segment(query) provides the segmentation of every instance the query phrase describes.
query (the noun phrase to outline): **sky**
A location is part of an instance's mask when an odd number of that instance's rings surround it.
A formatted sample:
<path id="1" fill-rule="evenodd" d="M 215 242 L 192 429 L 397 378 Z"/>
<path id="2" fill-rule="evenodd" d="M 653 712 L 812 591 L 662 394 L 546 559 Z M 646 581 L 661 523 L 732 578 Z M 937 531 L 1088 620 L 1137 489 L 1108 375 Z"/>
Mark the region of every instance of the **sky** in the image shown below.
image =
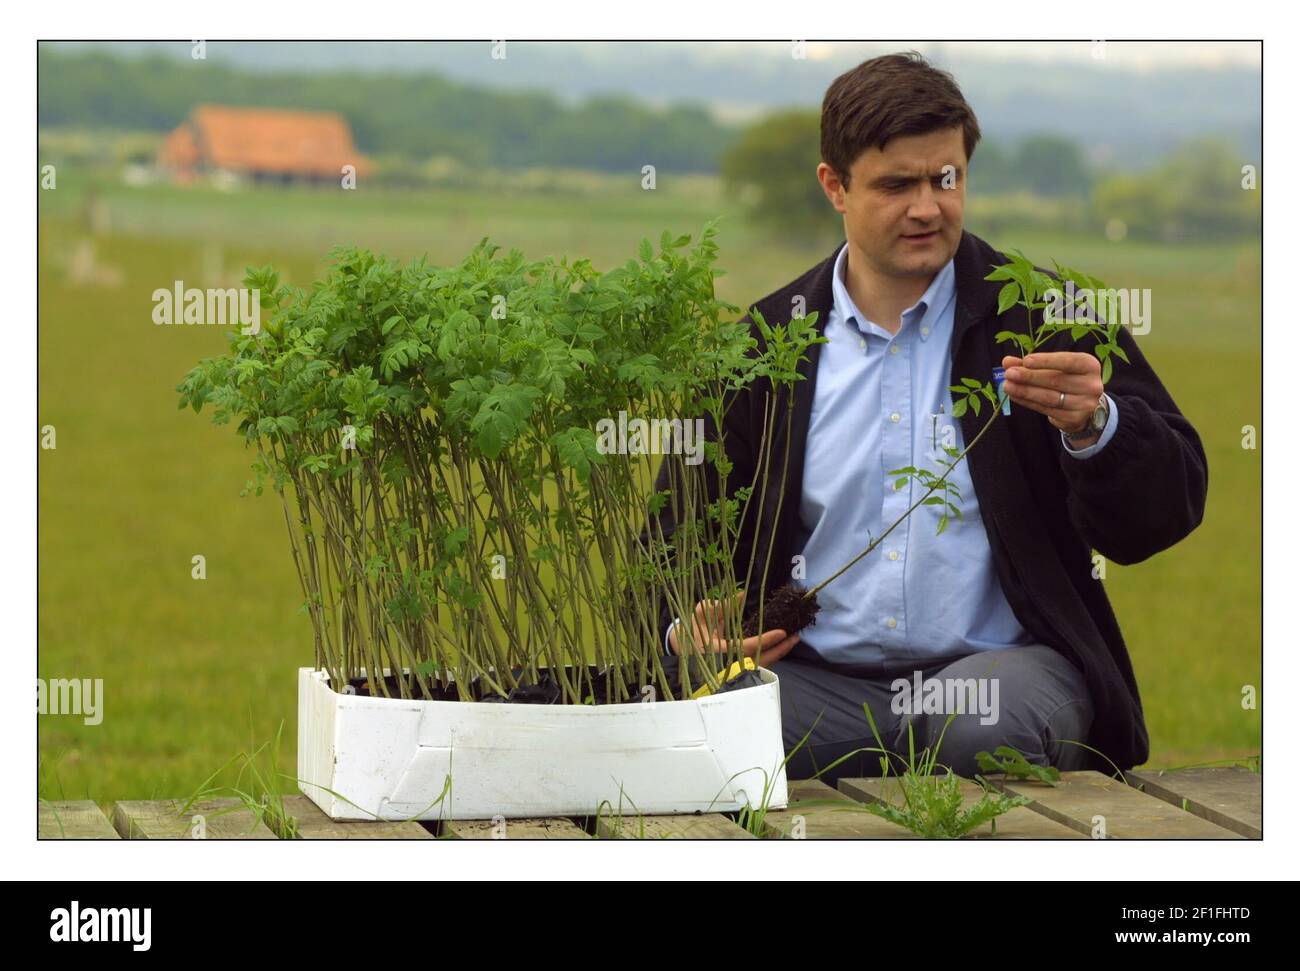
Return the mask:
<path id="1" fill-rule="evenodd" d="M 257 72 L 434 73 L 462 84 L 505 91 L 545 91 L 570 104 L 601 96 L 627 97 L 654 106 L 693 104 L 705 107 L 723 124 L 746 124 L 776 109 L 818 110 L 826 88 L 836 75 L 877 54 L 915 49 L 954 74 L 990 137 L 1012 140 L 1033 133 L 1057 133 L 1077 137 L 1083 132 L 1100 159 L 1124 155 L 1145 165 L 1183 139 L 1206 134 L 1228 139 L 1247 153 L 1257 152 L 1261 136 L 1261 45 L 1257 42 L 932 42 L 901 40 L 806 42 L 803 58 L 795 58 L 791 41 L 753 42 L 544 42 L 506 41 L 506 58 L 494 57 L 491 42 L 327 42 L 207 42 L 206 64 Z M 159 55 L 192 63 L 190 41 L 170 42 L 101 42 L 94 46 L 124 56 Z M 55 42 L 54 47 L 83 47 L 87 44 Z"/>

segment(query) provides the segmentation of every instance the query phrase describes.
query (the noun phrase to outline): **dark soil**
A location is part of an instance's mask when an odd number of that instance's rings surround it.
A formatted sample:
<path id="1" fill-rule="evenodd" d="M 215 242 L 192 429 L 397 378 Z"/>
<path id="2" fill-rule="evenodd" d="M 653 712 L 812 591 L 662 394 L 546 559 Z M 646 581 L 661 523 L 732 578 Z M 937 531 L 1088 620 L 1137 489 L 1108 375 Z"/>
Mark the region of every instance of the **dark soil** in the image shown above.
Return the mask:
<path id="1" fill-rule="evenodd" d="M 521 683 L 509 692 L 507 700 L 512 703 L 535 704 L 556 704 L 560 702 L 562 695 L 562 688 L 559 682 L 555 680 L 549 672 L 543 672 L 536 683 Z"/>
<path id="2" fill-rule="evenodd" d="M 425 691 L 415 676 L 405 675 L 400 679 L 406 683 L 409 696 L 424 700 L 453 701 L 460 700 L 456 689 L 448 683 L 432 682 L 425 678 L 426 683 L 432 685 L 432 694 Z M 365 679 L 353 678 L 348 683 L 356 695 L 367 697 L 372 695 L 369 682 Z M 398 676 L 390 675 L 384 678 L 388 697 L 401 697 Z M 374 692 L 375 697 L 384 697 L 384 693 Z"/>
<path id="3" fill-rule="evenodd" d="M 518 685 L 506 696 L 491 691 L 476 678 L 469 683 L 468 693 L 473 700 L 482 703 L 561 704 L 562 687 L 549 671 L 543 670 L 535 682 L 523 679 L 524 669 L 516 669 L 513 673 Z M 582 690 L 598 705 L 607 704 L 607 694 L 617 703 L 639 702 L 642 698 L 641 685 L 626 683 L 624 697 L 619 699 L 609 683 L 612 671 L 589 666 L 581 681 Z M 462 699 L 456 688 L 449 683 L 431 682 L 432 692 L 426 692 L 414 675 L 404 675 L 408 696 L 423 700 L 458 701 Z M 686 697 L 705 683 L 703 664 L 710 664 L 715 675 L 723 669 L 723 657 L 692 657 Z M 673 695 L 679 692 L 680 666 L 684 660 L 676 655 L 659 659 Z M 726 685 L 722 690 L 736 690 L 761 683 L 755 672 L 747 672 Z M 372 695 L 369 684 L 365 679 L 353 679 L 349 682 L 356 695 L 368 697 Z M 384 679 L 389 697 L 401 697 L 398 678 L 390 675 Z M 656 682 L 656 692 L 662 692 L 661 688 Z"/>
<path id="4" fill-rule="evenodd" d="M 815 596 L 806 596 L 806 591 L 787 583 L 770 595 L 763 608 L 762 622 L 765 630 L 784 630 L 788 637 L 816 623 L 815 618 L 821 607 Z M 742 636 L 751 637 L 763 632 L 758 630 L 759 616 L 755 613 L 746 618 L 742 627 Z"/>

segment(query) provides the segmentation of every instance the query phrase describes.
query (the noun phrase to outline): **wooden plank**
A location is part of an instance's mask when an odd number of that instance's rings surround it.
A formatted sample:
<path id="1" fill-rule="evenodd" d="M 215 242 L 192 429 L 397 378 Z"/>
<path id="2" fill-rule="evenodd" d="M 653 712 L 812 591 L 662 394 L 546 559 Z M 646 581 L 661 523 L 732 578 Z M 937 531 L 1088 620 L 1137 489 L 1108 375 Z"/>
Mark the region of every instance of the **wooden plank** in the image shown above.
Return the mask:
<path id="1" fill-rule="evenodd" d="M 461 839 L 504 839 L 521 840 L 588 839 L 588 834 L 566 817 L 507 819 L 496 822 L 489 820 L 446 821 L 441 822 L 443 835 Z"/>
<path id="2" fill-rule="evenodd" d="M 185 804 L 184 800 L 139 801 L 119 801 L 113 806 L 113 824 L 119 834 L 125 839 L 276 839 L 275 834 L 268 828 L 238 799 L 232 798 L 198 800 L 182 815 L 178 814 Z M 202 817 L 202 827 L 198 826 L 196 817 Z"/>
<path id="3" fill-rule="evenodd" d="M 1031 798 L 1029 808 L 1091 837 L 1095 830 L 1110 839 L 1242 839 L 1240 835 L 1178 808 L 1096 771 L 1061 772 L 1061 780 L 1054 786 L 1036 782 L 990 778 L 990 782 L 1005 791 Z"/>
<path id="4" fill-rule="evenodd" d="M 38 839 L 120 839 L 119 835 L 109 820 L 95 802 L 90 800 L 66 801 L 51 801 L 38 799 Z"/>
<path id="5" fill-rule="evenodd" d="M 385 821 L 381 820 L 337 821 L 330 818 L 305 795 L 296 795 L 283 797 L 284 813 L 294 821 L 297 838 L 309 840 L 336 839 L 434 839 L 433 835 L 417 821 Z M 268 822 L 279 837 L 286 838 L 286 833 L 277 829 L 275 821 Z"/>
<path id="6" fill-rule="evenodd" d="M 742 828 L 725 815 L 718 813 L 702 814 L 664 815 L 617 817 L 602 815 L 596 820 L 596 830 L 598 838 L 648 839 L 681 838 L 688 839 L 754 839 L 753 835 Z"/>
<path id="7" fill-rule="evenodd" d="M 975 839 L 1085 839 L 1084 835 L 1025 806 L 1013 809 L 991 821 L 983 824 L 962 838 Z M 902 793 L 897 777 L 887 779 L 877 778 L 841 778 L 838 783 L 840 791 L 860 802 L 883 802 L 887 799 L 898 806 L 903 803 Z M 963 798 L 963 809 L 977 802 L 984 792 L 974 781 L 961 779 L 959 785 Z"/>
<path id="8" fill-rule="evenodd" d="M 1241 766 L 1220 766 L 1182 769 L 1166 772 L 1154 770 L 1130 770 L 1126 774 L 1129 784 L 1146 793 L 1250 839 L 1262 839 L 1262 775 Z"/>
<path id="9" fill-rule="evenodd" d="M 843 839 L 915 839 L 915 835 L 906 829 L 879 817 L 862 808 L 859 803 L 818 780 L 791 780 L 789 784 L 790 801 L 787 809 L 768 811 L 765 820 L 766 838 Z"/>

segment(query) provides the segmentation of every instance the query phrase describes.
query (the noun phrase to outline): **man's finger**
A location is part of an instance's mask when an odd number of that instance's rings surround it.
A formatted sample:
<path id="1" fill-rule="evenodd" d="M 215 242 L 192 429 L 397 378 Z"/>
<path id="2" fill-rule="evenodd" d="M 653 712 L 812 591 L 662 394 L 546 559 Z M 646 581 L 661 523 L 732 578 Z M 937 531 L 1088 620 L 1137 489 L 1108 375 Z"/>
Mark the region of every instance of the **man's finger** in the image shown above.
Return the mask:
<path id="1" fill-rule="evenodd" d="M 1100 362 L 1093 354 L 1064 351 L 1062 352 L 1035 352 L 1027 356 L 1022 364 L 1028 369 L 1050 369 L 1079 374 L 1083 374 L 1100 371 Z"/>
<path id="2" fill-rule="evenodd" d="M 725 642 L 719 638 L 715 627 L 707 622 L 704 616 L 704 603 L 697 605 L 690 629 L 690 646 L 695 651 L 704 651 L 715 652 L 725 649 Z M 676 653 L 680 653 L 688 646 L 685 625 L 678 625 L 673 627 L 669 635 L 671 645 Z"/>
<path id="3" fill-rule="evenodd" d="M 794 634 L 784 639 L 772 647 L 763 649 L 758 656 L 758 664 L 762 667 L 769 667 L 786 656 L 800 641 L 800 634 Z"/>
<path id="4" fill-rule="evenodd" d="M 695 609 L 695 624 L 704 629 L 712 630 L 718 626 L 722 617 L 722 612 L 717 600 L 699 601 Z"/>
<path id="5" fill-rule="evenodd" d="M 1005 383 L 1011 390 L 1024 389 L 1030 387 L 1040 388 L 1050 391 L 1059 399 L 1059 393 L 1064 392 L 1070 395 L 1081 395 L 1087 397 L 1099 398 L 1105 389 L 1098 372 L 1086 374 L 1068 373 L 1055 370 L 1033 371 L 1021 368 L 1016 368 L 1007 371 Z"/>
<path id="6" fill-rule="evenodd" d="M 725 618 L 729 607 L 733 610 L 744 604 L 744 592 L 740 591 L 732 599 L 732 605 L 726 605 L 723 600 L 715 599 L 698 602 L 696 609 L 697 615 L 715 625 Z"/>
<path id="7" fill-rule="evenodd" d="M 727 640 L 721 634 L 727 614 L 726 605 L 723 600 L 711 599 L 697 602 L 693 613 L 691 629 L 695 646 L 706 651 L 717 652 L 726 650 L 728 646 Z M 685 642 L 684 634 L 679 641 L 679 627 L 674 627 L 670 635 L 670 643 L 676 650 Z M 740 591 L 732 598 L 734 610 L 743 606 L 744 591 Z"/>
<path id="8" fill-rule="evenodd" d="M 1008 383 L 1005 387 L 1009 398 L 1014 403 L 1058 420 L 1068 427 L 1078 426 L 1095 411 L 1099 395 L 1094 396 L 1067 394 L 1065 410 L 1057 406 L 1061 395 L 1056 390 L 1035 388 L 1019 385 L 1013 386 Z"/>
<path id="9" fill-rule="evenodd" d="M 743 640 L 741 645 L 744 655 L 752 657 L 761 649 L 765 651 L 773 648 L 787 638 L 787 632 L 774 628 L 759 635 L 752 636 Z"/>

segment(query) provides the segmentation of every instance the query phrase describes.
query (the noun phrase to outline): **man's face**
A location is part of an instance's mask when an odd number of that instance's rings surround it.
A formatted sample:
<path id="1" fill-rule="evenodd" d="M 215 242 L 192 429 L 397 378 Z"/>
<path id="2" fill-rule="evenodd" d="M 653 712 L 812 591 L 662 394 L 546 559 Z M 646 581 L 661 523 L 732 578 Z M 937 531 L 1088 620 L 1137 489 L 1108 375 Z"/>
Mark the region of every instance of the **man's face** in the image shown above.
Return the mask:
<path id="1" fill-rule="evenodd" d="M 819 165 L 818 176 L 835 209 L 844 214 L 846 235 L 864 254 L 869 265 L 878 273 L 898 277 L 931 277 L 955 255 L 962 232 L 967 164 L 961 127 L 924 134 L 894 137 L 884 149 L 868 148 L 852 163 L 848 189 L 827 164 Z"/>

